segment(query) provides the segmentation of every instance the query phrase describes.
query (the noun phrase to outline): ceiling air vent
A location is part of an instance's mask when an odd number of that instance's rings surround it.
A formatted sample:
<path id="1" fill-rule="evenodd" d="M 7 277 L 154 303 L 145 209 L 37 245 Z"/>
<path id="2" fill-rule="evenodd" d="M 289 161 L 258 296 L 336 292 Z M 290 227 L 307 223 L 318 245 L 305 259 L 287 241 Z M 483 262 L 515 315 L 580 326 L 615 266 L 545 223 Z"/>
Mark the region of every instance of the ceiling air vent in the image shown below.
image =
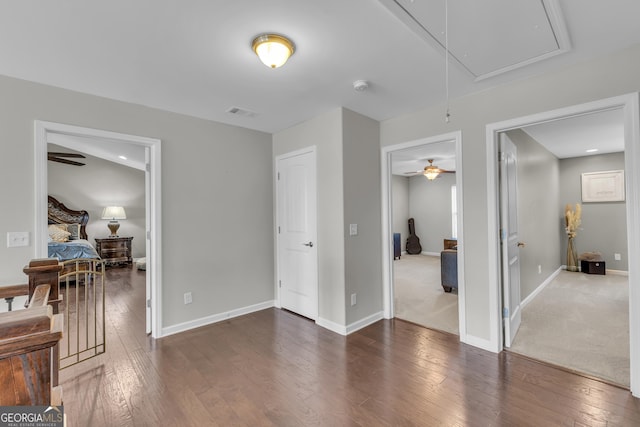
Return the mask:
<path id="1" fill-rule="evenodd" d="M 256 117 L 257 113 L 238 107 L 232 107 L 225 111 L 226 112 L 237 116 L 252 117 Z"/>

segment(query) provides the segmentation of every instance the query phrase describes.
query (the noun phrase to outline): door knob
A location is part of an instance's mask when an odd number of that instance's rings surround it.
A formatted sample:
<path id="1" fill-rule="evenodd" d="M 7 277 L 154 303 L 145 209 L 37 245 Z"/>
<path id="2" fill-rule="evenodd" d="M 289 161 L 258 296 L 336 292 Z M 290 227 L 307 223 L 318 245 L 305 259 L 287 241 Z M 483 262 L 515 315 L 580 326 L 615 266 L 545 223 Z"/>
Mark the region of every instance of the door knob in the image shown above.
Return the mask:
<path id="1" fill-rule="evenodd" d="M 527 245 L 523 242 L 518 242 L 517 245 L 519 247 L 524 247 Z"/>
<path id="2" fill-rule="evenodd" d="M 309 243 L 303 243 L 304 246 L 313 247 L 313 243 L 311 242 L 307 242 Z"/>

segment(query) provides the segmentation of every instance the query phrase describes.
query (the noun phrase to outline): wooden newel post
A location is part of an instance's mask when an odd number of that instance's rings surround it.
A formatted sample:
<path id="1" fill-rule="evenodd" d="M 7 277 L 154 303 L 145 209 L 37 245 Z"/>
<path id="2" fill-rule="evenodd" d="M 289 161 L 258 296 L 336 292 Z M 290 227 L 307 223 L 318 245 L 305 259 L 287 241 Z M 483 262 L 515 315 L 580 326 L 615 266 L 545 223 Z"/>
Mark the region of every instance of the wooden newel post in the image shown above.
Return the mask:
<path id="1" fill-rule="evenodd" d="M 61 301 L 61 296 L 59 292 L 59 276 L 64 266 L 56 258 L 46 258 L 44 259 L 35 259 L 31 260 L 28 266 L 24 267 L 23 272 L 28 276 L 29 294 L 29 302 L 33 296 L 36 288 L 38 285 L 50 285 L 50 291 L 48 304 L 52 307 L 52 314 L 58 314 L 59 310 L 58 306 Z M 59 357 L 59 343 L 52 348 L 51 367 L 51 383 L 54 387 L 58 385 Z"/>
<path id="2" fill-rule="evenodd" d="M 50 285 L 50 290 L 49 305 L 51 305 L 53 310 L 53 314 L 57 314 L 60 301 L 59 286 L 59 275 L 64 266 L 56 258 L 46 258 L 44 259 L 37 259 L 31 260 L 28 266 L 24 267 L 23 272 L 29 277 L 29 300 L 31 299 L 37 286 L 45 284 Z"/>

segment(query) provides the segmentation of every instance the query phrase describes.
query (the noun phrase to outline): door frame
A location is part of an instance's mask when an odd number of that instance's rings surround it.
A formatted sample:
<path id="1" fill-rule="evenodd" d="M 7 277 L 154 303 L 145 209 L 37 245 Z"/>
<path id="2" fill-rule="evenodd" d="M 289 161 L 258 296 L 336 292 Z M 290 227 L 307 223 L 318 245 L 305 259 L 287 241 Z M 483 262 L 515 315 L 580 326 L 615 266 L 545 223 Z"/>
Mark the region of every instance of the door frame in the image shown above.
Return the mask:
<path id="1" fill-rule="evenodd" d="M 394 281 L 392 264 L 393 256 L 393 228 L 391 182 L 392 175 L 391 170 L 392 153 L 397 151 L 435 143 L 454 142 L 456 155 L 456 199 L 458 215 L 457 222 L 459 247 L 458 252 L 458 305 L 459 333 L 460 341 L 467 342 L 466 325 L 466 311 L 464 261 L 464 235 L 463 180 L 462 137 L 461 130 L 384 147 L 381 150 L 382 233 L 383 314 L 385 319 L 391 319 L 395 317 L 393 301 L 394 301 Z"/>
<path id="2" fill-rule="evenodd" d="M 156 339 L 162 336 L 162 309 L 161 212 L 161 141 L 157 139 L 51 122 L 35 120 L 34 124 L 35 162 L 35 226 L 34 241 L 36 257 L 46 258 L 48 254 L 47 247 L 47 223 L 41 219 L 47 217 L 48 178 L 47 173 L 47 147 L 49 135 L 58 134 L 75 136 L 108 142 L 109 140 L 144 147 L 148 161 L 147 166 L 145 184 L 151 191 L 145 191 L 145 205 L 151 208 L 146 210 L 147 275 L 151 275 L 150 285 L 151 325 L 151 336 Z"/>
<path id="3" fill-rule="evenodd" d="M 499 202 L 498 177 L 498 157 L 499 133 L 523 127 L 606 110 L 621 109 L 624 115 L 625 153 L 625 173 L 628 249 L 628 259 L 640 259 L 640 94 L 636 92 L 628 94 L 544 112 L 490 124 L 486 126 L 487 157 L 486 161 L 487 177 L 488 240 L 488 258 L 490 318 L 490 338 L 491 346 L 497 353 L 504 349 L 501 296 L 503 286 L 500 275 Z M 640 398 L 640 319 L 640 265 L 629 262 L 629 311 L 630 337 L 630 388 L 633 395 Z"/>
<path id="4" fill-rule="evenodd" d="M 275 246 L 275 271 L 276 275 L 274 284 L 276 297 L 273 304 L 277 308 L 282 308 L 280 286 L 279 287 L 281 261 L 280 256 L 280 240 L 278 236 L 278 227 L 280 216 L 279 202 L 281 197 L 278 183 L 279 163 L 281 160 L 306 154 L 312 154 L 314 168 L 316 192 L 316 228 L 314 231 L 314 236 L 312 241 L 316 242 L 317 247 L 318 234 L 317 195 L 318 197 L 317 184 L 317 151 L 315 145 L 282 154 L 275 157 L 274 178 L 275 206 L 274 224 Z M 316 287 L 315 291 L 316 309 L 315 317 L 312 319 L 317 323 L 320 316 L 319 295 L 319 283 L 318 268 L 316 268 Z M 316 267 L 318 267 L 317 249 L 316 251 Z"/>

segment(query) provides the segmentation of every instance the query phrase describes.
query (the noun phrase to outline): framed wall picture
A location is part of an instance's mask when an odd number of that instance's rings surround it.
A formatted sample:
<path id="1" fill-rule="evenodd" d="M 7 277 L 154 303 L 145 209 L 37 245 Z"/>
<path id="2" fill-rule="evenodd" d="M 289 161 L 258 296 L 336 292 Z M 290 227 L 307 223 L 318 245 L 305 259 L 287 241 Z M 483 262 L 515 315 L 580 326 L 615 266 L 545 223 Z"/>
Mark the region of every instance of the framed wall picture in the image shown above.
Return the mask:
<path id="1" fill-rule="evenodd" d="M 582 203 L 601 202 L 616 202 L 625 201 L 624 170 L 616 170 L 614 171 L 607 171 L 584 173 L 582 175 Z"/>

